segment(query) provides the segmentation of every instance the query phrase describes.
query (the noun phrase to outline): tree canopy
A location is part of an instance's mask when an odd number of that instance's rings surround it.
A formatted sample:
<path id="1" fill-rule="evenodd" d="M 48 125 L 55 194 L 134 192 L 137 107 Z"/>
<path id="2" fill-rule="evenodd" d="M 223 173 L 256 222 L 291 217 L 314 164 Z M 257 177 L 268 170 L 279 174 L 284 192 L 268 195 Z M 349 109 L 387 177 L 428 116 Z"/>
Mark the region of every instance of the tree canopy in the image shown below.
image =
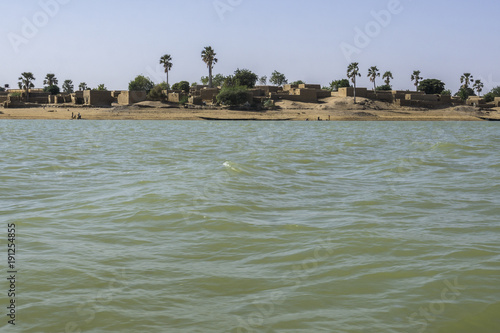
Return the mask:
<path id="1" fill-rule="evenodd" d="M 244 86 L 250 89 L 255 87 L 258 77 L 256 74 L 247 69 L 244 69 L 240 70 L 239 68 L 234 72 L 234 76 L 235 84 L 239 86 Z"/>
<path id="2" fill-rule="evenodd" d="M 189 93 L 190 89 L 190 85 L 188 81 L 183 81 L 176 83 L 172 85 L 172 90 L 185 91 L 183 92 Z"/>
<path id="3" fill-rule="evenodd" d="M 275 70 L 272 74 L 272 75 L 269 81 L 270 81 L 270 83 L 277 86 L 281 86 L 288 83 L 288 80 L 287 80 L 285 75 Z"/>
<path id="4" fill-rule="evenodd" d="M 146 91 L 148 92 L 153 89 L 155 85 L 153 81 L 147 77 L 146 77 L 142 75 L 138 75 L 136 78 L 129 83 L 129 90 L 132 91 Z"/>
<path id="5" fill-rule="evenodd" d="M 445 82 L 444 84 L 441 80 L 435 79 L 426 79 L 422 81 L 421 81 L 418 87 L 418 90 L 421 91 L 425 92 L 427 94 L 441 94 L 445 89 Z"/>
<path id="6" fill-rule="evenodd" d="M 73 93 L 74 91 L 74 86 L 72 80 L 65 80 L 62 86 L 64 92 L 67 93 Z"/>

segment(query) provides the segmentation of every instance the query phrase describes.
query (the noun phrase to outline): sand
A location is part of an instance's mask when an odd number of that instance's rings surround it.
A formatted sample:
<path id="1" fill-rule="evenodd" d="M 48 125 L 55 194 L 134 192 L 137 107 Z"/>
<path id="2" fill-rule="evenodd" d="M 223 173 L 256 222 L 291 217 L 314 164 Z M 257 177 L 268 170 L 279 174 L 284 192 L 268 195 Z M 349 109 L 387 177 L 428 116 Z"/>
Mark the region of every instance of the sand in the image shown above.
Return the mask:
<path id="1" fill-rule="evenodd" d="M 287 101 L 281 101 L 277 103 L 278 109 L 274 110 L 260 111 L 230 110 L 226 108 L 180 108 L 174 105 L 170 105 L 157 102 L 144 102 L 131 106 L 117 106 L 110 108 L 78 107 L 73 105 L 49 105 L 42 107 L 11 109 L 0 108 L 0 119 L 54 119 L 69 120 L 73 114 L 81 113 L 83 119 L 88 120 L 217 120 L 276 120 L 315 121 L 320 120 L 343 121 L 475 121 L 482 121 L 486 118 L 500 119 L 500 108 L 486 110 L 465 106 L 452 107 L 440 109 L 426 109 L 420 108 L 398 107 L 392 104 L 364 99 L 358 99 L 358 104 L 354 104 L 351 98 L 332 98 L 323 99 L 320 103 L 306 103 Z"/>

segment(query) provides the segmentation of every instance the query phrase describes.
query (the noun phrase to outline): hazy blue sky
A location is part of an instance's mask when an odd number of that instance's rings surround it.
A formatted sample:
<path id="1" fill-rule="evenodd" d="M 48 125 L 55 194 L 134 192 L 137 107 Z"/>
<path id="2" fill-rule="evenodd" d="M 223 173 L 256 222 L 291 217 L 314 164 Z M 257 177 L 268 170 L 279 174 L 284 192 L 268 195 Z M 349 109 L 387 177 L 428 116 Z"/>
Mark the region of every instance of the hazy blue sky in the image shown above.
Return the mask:
<path id="1" fill-rule="evenodd" d="M 127 89 L 129 81 L 141 73 L 158 82 L 164 80 L 164 74 L 158 63 L 164 53 L 172 54 L 174 64 L 170 76 L 171 83 L 182 80 L 197 81 L 209 72 L 199 56 L 203 47 L 210 45 L 215 49 L 219 62 L 214 69 L 214 73 L 231 74 L 236 68 L 247 68 L 268 78 L 275 69 L 284 73 L 290 81 L 299 80 L 327 85 L 331 80 L 345 78 L 347 64 L 358 61 L 363 75 L 359 83 L 362 87 L 371 85 L 366 75 L 369 67 L 375 65 L 383 72 L 390 69 L 394 76 L 393 86 L 397 89 L 413 89 L 410 77 L 413 70 L 421 70 L 423 77 L 441 79 L 455 92 L 458 88 L 460 75 L 467 71 L 484 81 L 487 90 L 500 85 L 500 46 L 498 35 L 500 28 L 500 0 L 465 1 L 413 0 L 312 0 L 308 1 L 282 0 L 32 0 L 14 1 L 2 0 L 0 6 L 2 17 L 0 24 L 0 84 L 8 83 L 14 88 L 22 71 L 34 72 L 36 87 L 41 87 L 46 73 L 55 73 L 61 83 L 66 79 L 72 79 L 76 86 L 83 81 L 94 87 L 103 82 L 109 89 Z"/>

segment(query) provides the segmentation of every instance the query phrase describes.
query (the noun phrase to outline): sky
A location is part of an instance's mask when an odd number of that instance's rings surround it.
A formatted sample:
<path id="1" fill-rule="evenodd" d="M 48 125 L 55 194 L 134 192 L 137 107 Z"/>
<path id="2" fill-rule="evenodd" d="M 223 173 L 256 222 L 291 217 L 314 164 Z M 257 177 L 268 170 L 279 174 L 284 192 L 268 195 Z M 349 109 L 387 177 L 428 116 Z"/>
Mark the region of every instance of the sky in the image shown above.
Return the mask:
<path id="1" fill-rule="evenodd" d="M 46 73 L 54 73 L 61 83 L 70 78 L 75 85 L 85 81 L 92 89 L 103 82 L 109 90 L 127 90 L 129 82 L 139 75 L 147 76 L 157 83 L 165 81 L 165 74 L 158 61 L 163 54 L 171 54 L 174 65 L 169 75 L 170 84 L 180 81 L 200 82 L 200 77 L 208 75 L 208 69 L 201 59 L 201 52 L 205 46 L 213 46 L 219 61 L 214 68 L 214 74 L 230 75 L 237 69 L 249 69 L 258 75 L 270 77 L 275 70 L 284 74 L 290 82 L 298 80 L 327 86 L 331 81 L 345 78 L 349 63 L 358 62 L 362 76 L 358 81 L 358 86 L 373 87 L 367 76 L 369 66 L 377 66 L 381 73 L 391 71 L 394 77 L 393 88 L 401 90 L 414 89 L 410 77 L 414 70 L 420 70 L 422 77 L 440 79 L 455 93 L 459 88 L 461 74 L 468 72 L 485 84 L 485 93 L 500 84 L 500 45 L 498 41 L 500 4 L 499 0 L 457 0 L 453 1 L 427 0 L 312 0 L 306 1 L 286 0 L 27 0 L 18 1 L 0 0 L 0 85 L 8 84 L 15 89 L 21 72 L 33 72 L 36 87 L 42 87 Z M 377 85 L 383 85 L 382 79 L 378 79 Z"/>

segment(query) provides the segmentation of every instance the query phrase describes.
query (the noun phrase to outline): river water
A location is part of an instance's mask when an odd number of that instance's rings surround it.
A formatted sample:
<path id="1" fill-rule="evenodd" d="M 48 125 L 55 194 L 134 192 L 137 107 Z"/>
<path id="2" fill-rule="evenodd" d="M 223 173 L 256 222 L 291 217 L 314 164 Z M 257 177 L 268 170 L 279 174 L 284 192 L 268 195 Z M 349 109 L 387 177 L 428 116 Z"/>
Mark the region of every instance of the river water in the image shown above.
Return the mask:
<path id="1" fill-rule="evenodd" d="M 500 133 L 498 124 L 485 122 L 299 122 L 25 121 L 0 121 L 0 211 L 2 223 L 2 318 L 0 332 L 408 332 L 500 332 Z M 16 224 L 16 327 L 8 323 L 7 224 Z"/>

